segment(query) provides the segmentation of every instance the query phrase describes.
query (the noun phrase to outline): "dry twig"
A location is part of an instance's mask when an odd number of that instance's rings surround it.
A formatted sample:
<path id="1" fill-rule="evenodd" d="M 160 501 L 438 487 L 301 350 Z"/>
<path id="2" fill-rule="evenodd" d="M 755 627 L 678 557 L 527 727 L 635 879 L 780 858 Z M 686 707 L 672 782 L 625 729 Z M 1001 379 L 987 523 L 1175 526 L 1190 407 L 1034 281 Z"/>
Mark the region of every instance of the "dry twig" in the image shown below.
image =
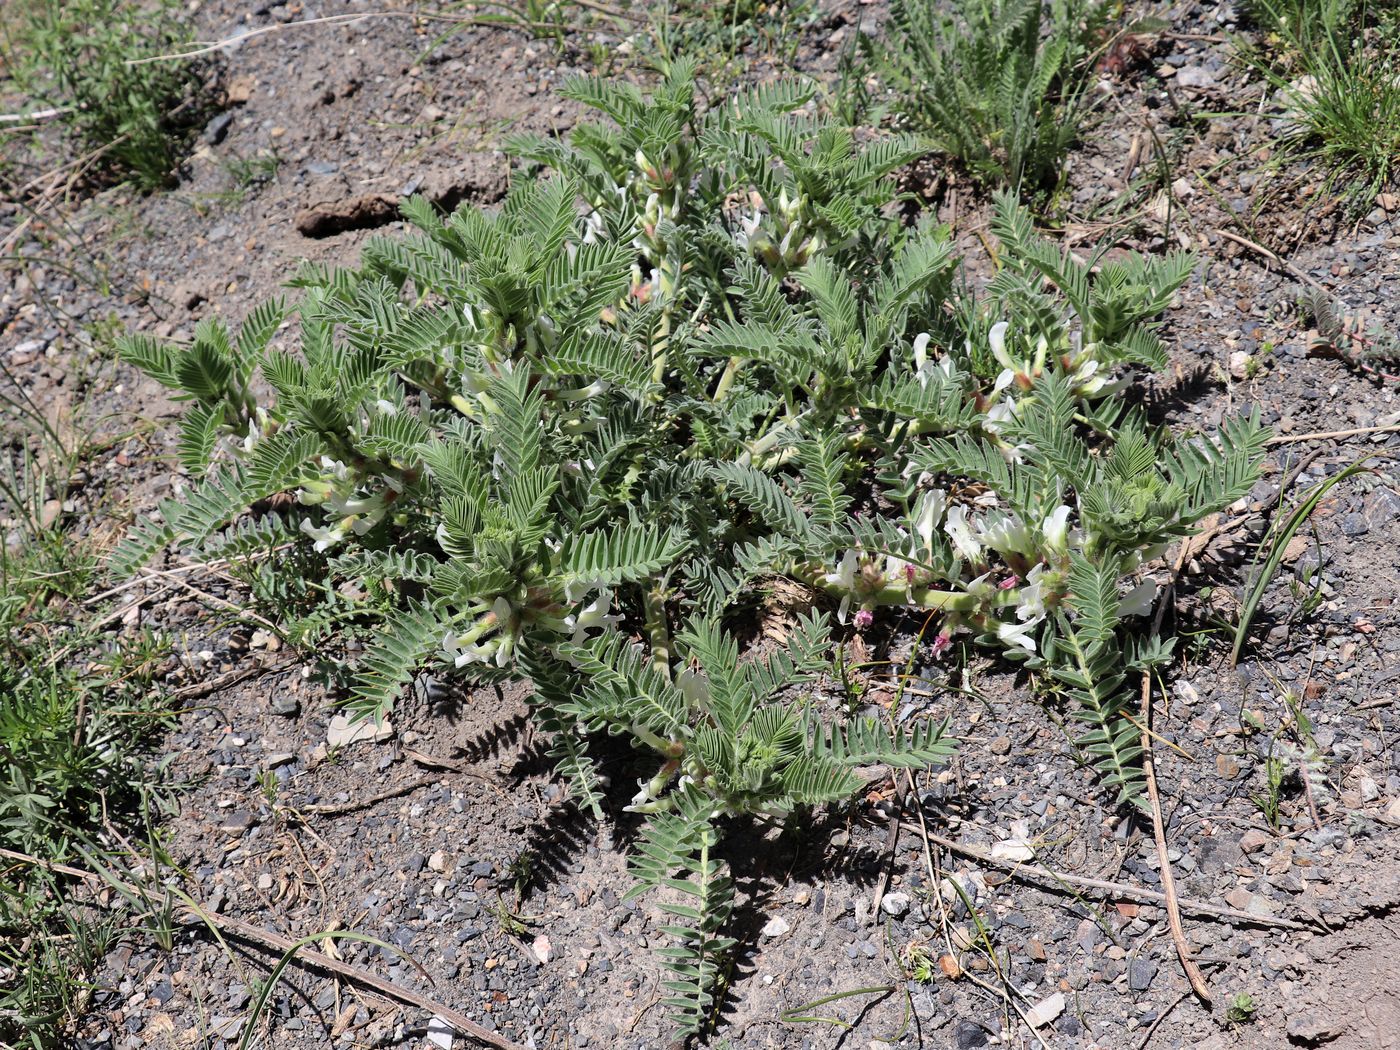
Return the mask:
<path id="1" fill-rule="evenodd" d="M 1047 888 L 1065 892 L 1067 887 L 1096 890 L 1120 900 L 1157 904 L 1165 903 L 1165 895 L 1157 891 L 1124 883 L 1079 876 L 1054 870 L 1040 864 L 1032 865 L 996 857 L 983 849 L 933 834 L 917 826 L 905 823 L 905 828 L 950 851 L 1008 872 L 1014 876 L 1034 881 Z M 1246 925 L 1311 931 L 1312 926 L 1294 920 L 1258 915 L 1201 901 L 1178 898 L 1178 905 L 1189 914 Z"/>
<path id="2" fill-rule="evenodd" d="M 944 903 L 940 887 L 942 880 L 941 872 L 935 864 L 931 844 L 942 841 L 929 832 L 922 805 L 915 805 L 915 810 L 919 823 L 918 830 L 923 840 L 925 860 L 932 890 L 932 898 L 937 906 L 944 943 L 949 955 L 957 957 L 951 937 L 947 909 Z M 998 990 L 965 970 L 960 976 L 989 994 L 999 996 L 1009 1011 L 1014 1012 L 1035 1038 L 1042 1050 L 1049 1050 L 1049 1046 L 1026 1014 L 1014 1001 L 1012 992 L 1026 1000 L 1025 995 L 1015 988 L 1006 978 L 994 954 L 991 960 L 1002 980 L 1002 988 Z M 912 774 L 906 769 L 905 774 L 911 797 L 918 798 Z M 899 825 L 903 826 L 903 821 L 893 821 Z"/>
<path id="3" fill-rule="evenodd" d="M 1215 229 L 1215 233 L 1258 254 L 1281 267 L 1297 279 L 1324 293 L 1328 291 L 1321 283 L 1290 262 L 1264 246 L 1246 238 L 1223 229 Z"/>
<path id="4" fill-rule="evenodd" d="M 297 661 L 289 661 L 281 664 L 268 666 L 256 665 L 238 668 L 209 680 L 178 687 L 170 692 L 169 699 L 183 701 L 206 697 L 250 678 L 264 674 L 281 672 L 289 669 L 295 665 Z"/>
<path id="5" fill-rule="evenodd" d="M 1331 431 L 1312 432 L 1295 435 L 1279 435 L 1269 439 L 1267 444 L 1271 446 L 1309 441 L 1341 438 L 1374 434 L 1400 432 L 1400 424 L 1390 424 L 1392 425 L 1365 427 Z"/>
<path id="6" fill-rule="evenodd" d="M 74 106 L 43 109 L 27 113 L 18 113 L 0 114 L 0 124 L 40 124 L 74 111 Z"/>
<path id="7" fill-rule="evenodd" d="M 1152 757 L 1152 740 L 1148 728 L 1151 722 L 1151 674 L 1145 671 L 1142 676 L 1142 751 L 1143 772 L 1147 787 L 1168 922 L 1181 964 L 1194 992 L 1208 1006 L 1211 1001 L 1211 993 L 1199 968 L 1195 962 L 1184 931 L 1168 850 L 1164 824 Z"/>
<path id="8" fill-rule="evenodd" d="M 299 808 L 297 812 L 326 816 L 338 816 L 364 809 L 379 803 L 405 795 L 424 787 L 432 785 L 442 779 L 440 775 L 430 775 L 412 780 L 365 798 L 338 804 L 313 805 Z"/>

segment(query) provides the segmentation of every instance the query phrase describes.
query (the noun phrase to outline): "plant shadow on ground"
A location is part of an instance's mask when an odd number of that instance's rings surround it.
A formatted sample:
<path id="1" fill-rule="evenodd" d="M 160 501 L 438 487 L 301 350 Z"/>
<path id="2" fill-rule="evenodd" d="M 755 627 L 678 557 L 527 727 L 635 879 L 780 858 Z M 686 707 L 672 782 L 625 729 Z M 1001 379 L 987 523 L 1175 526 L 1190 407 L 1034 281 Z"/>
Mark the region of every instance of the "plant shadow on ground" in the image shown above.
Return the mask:
<path id="1" fill-rule="evenodd" d="M 1149 421 L 1156 425 L 1166 425 L 1176 416 L 1193 405 L 1199 404 L 1219 383 L 1212 370 L 1205 365 L 1196 365 L 1183 375 L 1169 383 L 1148 383 L 1143 392 L 1143 405 Z"/>

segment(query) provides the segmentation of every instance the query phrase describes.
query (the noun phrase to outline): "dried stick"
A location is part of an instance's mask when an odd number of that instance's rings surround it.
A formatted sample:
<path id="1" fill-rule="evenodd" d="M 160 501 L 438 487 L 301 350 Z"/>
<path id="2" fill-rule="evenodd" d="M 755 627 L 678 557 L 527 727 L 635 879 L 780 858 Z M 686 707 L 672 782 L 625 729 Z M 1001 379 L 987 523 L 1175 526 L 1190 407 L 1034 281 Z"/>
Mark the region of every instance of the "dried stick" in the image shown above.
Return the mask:
<path id="1" fill-rule="evenodd" d="M 409 781 L 366 798 L 338 804 L 313 805 L 299 808 L 297 812 L 328 816 L 342 815 L 372 806 L 380 802 L 403 796 L 424 787 L 434 784 L 442 779 L 440 775 L 430 775 Z"/>
<path id="2" fill-rule="evenodd" d="M 1260 244 L 1238 235 L 1222 229 L 1215 229 L 1215 233 L 1252 251 L 1277 264 L 1299 280 L 1320 291 L 1326 293 L 1329 291 L 1323 285 L 1290 262 L 1282 258 L 1274 252 Z"/>
<path id="3" fill-rule="evenodd" d="M 899 830 L 901 823 L 896 815 L 891 821 L 882 858 L 881 868 L 872 902 L 871 926 L 879 925 L 881 905 L 888 886 L 891 867 L 898 839 Z"/>
<path id="4" fill-rule="evenodd" d="M 1192 955 L 1181 919 L 1175 884 L 1167 849 L 1167 842 L 1152 757 L 1152 740 L 1148 730 L 1151 720 L 1151 680 L 1149 671 L 1142 674 L 1142 731 L 1141 738 L 1143 770 L 1150 803 L 1165 904 L 1171 933 L 1182 967 L 1194 992 L 1208 1006 L 1212 1000 L 1210 990 Z"/>
<path id="5" fill-rule="evenodd" d="M 957 954 L 951 939 L 947 910 L 941 891 L 942 876 L 933 859 L 932 843 L 940 840 L 928 832 L 923 806 L 919 804 L 914 807 L 919 823 L 918 830 L 924 842 L 924 856 L 932 890 L 932 899 L 937 904 L 941 930 L 948 954 L 956 959 Z M 998 996 L 1009 1009 L 1014 1012 L 1035 1038 L 1043 1050 L 1050 1050 L 1049 1046 L 1023 1010 L 1014 1001 L 1013 992 L 1029 1003 L 1025 994 L 1014 988 L 1003 972 L 994 953 L 991 960 L 1002 983 L 1002 988 L 998 990 L 965 970 L 961 976 L 991 995 Z M 910 795 L 917 801 L 918 795 L 912 773 L 906 769 L 905 776 Z M 895 825 L 903 825 L 902 821 L 895 820 Z"/>
<path id="6" fill-rule="evenodd" d="M 249 667 L 237 668 L 213 679 L 178 687 L 169 693 L 169 699 L 180 701 L 203 698 L 247 679 L 264 674 L 282 672 L 295 666 L 298 661 L 293 660 L 281 664 L 268 666 L 256 665 Z"/>
<path id="7" fill-rule="evenodd" d="M 1142 887 L 1056 871 L 1042 865 L 1035 866 L 994 856 L 984 849 L 936 835 L 906 822 L 903 826 L 934 844 L 987 865 L 1006 871 L 1014 876 L 1035 881 L 1048 888 L 1066 892 L 1067 887 L 1096 890 L 1124 900 L 1161 904 L 1165 902 L 1165 894 Z M 1205 902 L 1178 898 L 1178 905 L 1191 915 L 1219 919 L 1238 924 L 1311 931 L 1311 926 L 1298 921 L 1259 915 Z"/>
<path id="8" fill-rule="evenodd" d="M 297 949 L 297 942 L 239 919 L 218 914 L 202 903 L 192 902 L 179 906 L 193 918 L 232 935 L 284 953 L 295 951 L 292 962 L 332 973 L 400 1002 L 431 1012 L 452 1024 L 462 1033 L 484 1044 L 504 1050 L 526 1050 L 521 1045 L 483 1027 L 456 1010 L 411 990 L 403 988 L 360 967 L 342 962 L 322 953 L 305 947 Z M 7 849 L 0 849 L 0 857 L 81 879 L 90 883 L 111 883 L 125 893 L 139 895 L 138 887 L 117 879 Z"/>
<path id="9" fill-rule="evenodd" d="M 277 626 L 264 617 L 238 604 L 208 593 L 165 570 L 147 569 L 146 574 L 166 581 L 170 584 L 216 606 L 237 614 L 238 617 L 256 622 L 274 634 L 278 633 Z"/>
<path id="10" fill-rule="evenodd" d="M 1312 432 L 1296 435 L 1283 435 L 1270 438 L 1267 443 L 1270 446 L 1316 440 L 1331 439 L 1374 434 L 1400 432 L 1400 423 L 1390 425 L 1356 428 L 1340 430 L 1319 432 Z"/>
<path id="11" fill-rule="evenodd" d="M 24 113 L 16 113 L 0 114 L 0 124 L 37 124 L 45 122 L 74 111 L 77 107 L 63 107 L 51 108 Z"/>
<path id="12" fill-rule="evenodd" d="M 1162 1011 L 1148 1029 L 1143 1039 L 1139 1045 L 1137 1050 L 1145 1050 L 1158 1028 L 1175 1008 L 1192 994 L 1188 991 L 1182 994 Z"/>

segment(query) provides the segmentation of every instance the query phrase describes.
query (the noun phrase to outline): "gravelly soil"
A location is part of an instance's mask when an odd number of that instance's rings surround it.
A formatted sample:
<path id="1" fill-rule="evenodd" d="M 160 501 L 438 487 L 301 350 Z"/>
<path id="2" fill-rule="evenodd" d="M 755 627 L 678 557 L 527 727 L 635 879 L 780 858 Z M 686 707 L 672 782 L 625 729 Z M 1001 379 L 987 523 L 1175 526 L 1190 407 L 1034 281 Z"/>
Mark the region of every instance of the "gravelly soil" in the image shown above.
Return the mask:
<path id="1" fill-rule="evenodd" d="M 1235 671 L 1224 660 L 1241 568 L 1291 473 L 1290 496 L 1362 456 L 1400 449 L 1400 436 L 1379 434 L 1278 444 L 1256 490 L 1184 574 L 1179 626 L 1184 643 L 1166 703 L 1158 703 L 1156 756 L 1174 868 L 1184 897 L 1302 926 L 1283 930 L 1188 916 L 1187 931 L 1216 997 L 1211 1011 L 1189 995 L 1159 906 L 1130 894 L 1040 888 L 982 861 L 926 848 L 915 830 L 919 806 L 932 833 L 988 850 L 1007 838 L 1034 843 L 1039 858 L 1057 871 L 1155 890 L 1161 879 L 1150 828 L 1113 810 L 1066 740 L 1065 712 L 1036 702 L 1016 677 L 977 660 L 956 693 L 937 664 L 901 710 L 947 716 L 964 745 L 954 763 L 915 785 L 874 771 L 866 798 L 821 826 L 730 839 L 743 900 L 736 926 L 742 945 L 717 1037 L 739 1047 L 1039 1046 L 1014 1012 L 1064 996 L 1038 1040 L 1061 1047 L 1394 1046 L 1400 1026 L 1396 955 L 1400 770 L 1394 697 L 1400 677 L 1400 494 L 1391 460 L 1328 497 L 1267 598 L 1255 645 Z M 163 576 L 128 594 L 121 629 L 167 629 L 186 655 L 171 684 L 250 674 L 195 701 L 165 744 L 188 788 L 168 831 L 191 890 L 220 911 L 295 936 L 339 925 L 391 942 L 423 970 L 385 950 L 343 941 L 341 954 L 535 1047 L 663 1046 L 653 909 L 625 900 L 627 755 L 611 764 L 620 802 L 601 826 L 575 813 L 534 746 L 522 689 L 464 695 L 426 679 L 398 709 L 390 739 L 327 749 L 332 703 L 311 661 L 231 623 L 213 598 L 238 601 L 238 589 L 219 576 L 190 577 L 204 597 Z M 499 29 L 465 29 L 431 47 L 438 29 L 399 18 L 268 34 L 225 55 L 223 74 L 241 98 L 207 132 L 178 190 L 146 198 L 111 190 L 74 205 L 0 295 L 0 355 L 39 401 L 108 438 L 67 512 L 85 529 L 110 534 L 93 509 L 136 517 L 172 490 L 169 424 L 177 409 L 149 381 L 85 351 L 71 333 L 106 318 L 177 338 L 213 310 L 235 320 L 279 286 L 300 259 L 349 263 L 371 230 L 308 238 L 309 209 L 360 216 L 412 189 L 489 204 L 507 183 L 502 131 L 569 127 L 573 114 L 550 85 L 585 60 Z M 1169 317 L 1175 376 L 1150 388 L 1153 407 L 1177 426 L 1200 426 L 1256 404 L 1282 436 L 1395 423 L 1396 390 L 1341 361 L 1309 355 L 1297 277 L 1226 233 L 1277 251 L 1352 308 L 1394 325 L 1400 225 L 1381 209 L 1350 225 L 1292 168 L 1260 184 L 1261 117 L 1195 120 L 1201 109 L 1248 111 L 1253 89 L 1212 36 L 1232 26 L 1213 4 L 1177 4 L 1168 16 L 1179 32 L 1105 87 L 1105 118 L 1072 162 L 1064 232 L 1073 245 L 1112 231 L 1129 248 L 1193 247 L 1204 261 Z M 271 954 L 243 944 L 231 956 L 192 926 L 169 954 L 134 943 L 109 957 L 81 1047 L 232 1046 Z M 425 1015 L 295 968 L 274 995 L 266 1046 L 428 1045 Z M 1326 771 L 1311 800 L 1295 778 L 1286 785 L 1276 832 L 1257 807 L 1273 730 L 1286 723 L 1285 687 L 1303 695 Z M 979 959 L 970 976 L 1013 995 L 1014 1008 L 965 979 L 908 980 L 898 961 L 916 944 L 938 955 L 978 933 L 946 875 L 965 887 L 998 954 L 1000 976 Z M 799 68 L 826 73 L 855 21 L 879 10 L 824 6 L 799 51 Z M 202 36 L 331 13 L 216 0 L 195 14 Z M 934 201 L 979 270 L 984 204 L 957 188 Z M 232 164 L 265 150 L 281 157 L 274 175 L 234 198 Z M 884 987 L 817 1010 L 847 1025 L 782 1023 L 783 1012 L 835 992 Z M 1147 125 L 1172 149 L 1169 187 L 1145 182 Z M 113 278 L 109 296 L 37 258 L 56 254 Z M 866 643 L 902 660 L 913 624 Z M 1241 992 L 1258 1006 L 1251 1022 L 1230 1023 L 1225 1007 Z M 867 702 L 888 704 L 893 688 L 872 679 Z"/>

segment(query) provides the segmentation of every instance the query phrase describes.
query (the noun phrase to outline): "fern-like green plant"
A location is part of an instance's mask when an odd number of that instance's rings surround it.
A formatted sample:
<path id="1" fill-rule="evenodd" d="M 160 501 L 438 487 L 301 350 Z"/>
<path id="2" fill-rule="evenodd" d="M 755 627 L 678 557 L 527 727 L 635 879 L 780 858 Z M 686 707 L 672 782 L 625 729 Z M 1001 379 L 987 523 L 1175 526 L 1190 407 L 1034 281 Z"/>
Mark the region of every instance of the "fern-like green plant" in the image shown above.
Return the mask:
<path id="1" fill-rule="evenodd" d="M 874 718 L 858 718 L 845 725 L 824 725 L 799 689 L 818 680 L 829 664 L 828 619 L 819 615 L 799 620 L 785 651 L 745 661 L 735 640 L 712 619 L 695 620 L 676 638 L 680 668 L 658 666 L 618 633 L 560 647 L 561 663 L 535 681 L 543 702 L 590 730 L 625 734 L 656 754 L 660 763 L 654 776 L 642 782 L 628 809 L 648 815 L 630 868 L 638 881 L 630 895 L 662 890 L 659 906 L 673 921 L 663 929 L 672 942 L 660 951 L 670 976 L 664 983 L 677 1032 L 691 1035 L 704 1029 L 712 1018 L 715 991 L 734 941 L 723 932 L 733 904 L 733 884 L 720 854 L 721 832 L 731 817 L 780 818 L 796 808 L 843 802 L 864 784 L 856 771 L 865 766 L 919 767 L 947 760 L 954 746 L 941 725 L 926 723 L 892 731 Z M 585 795 L 594 790 L 589 769 L 578 789 Z"/>
<path id="2" fill-rule="evenodd" d="M 874 74 L 888 94 L 897 122 L 929 137 L 938 150 L 962 164 L 976 181 L 993 188 L 1009 188 L 1031 195 L 1052 189 L 1060 178 L 1063 160 L 1094 108 L 1092 58 L 1113 6 L 1101 0 L 982 0 L 893 0 L 884 38 L 862 37 L 866 73 Z"/>
<path id="3" fill-rule="evenodd" d="M 766 578 L 782 577 L 806 586 L 816 607 L 864 630 L 883 610 L 922 610 L 937 621 L 931 649 L 937 657 L 959 632 L 1025 665 L 1048 687 L 1065 695 L 1084 725 L 1083 755 L 1125 805 L 1141 798 L 1138 755 L 1124 675 L 1162 662 L 1170 641 L 1142 637 L 1156 585 L 1140 578 L 1144 563 L 1250 489 L 1267 437 L 1257 418 L 1228 420 L 1212 434 L 1173 435 L 1111 393 L 1166 360 L 1155 320 L 1190 271 L 1189 257 L 1106 259 L 1100 250 L 1081 263 L 1038 236 L 1024 210 L 1009 195 L 997 201 L 998 276 L 975 295 L 961 279 L 947 232 L 898 222 L 892 170 L 920 148 L 913 139 L 850 134 L 812 111 L 809 85 L 780 82 L 705 108 L 688 67 L 673 66 L 651 96 L 627 84 L 574 80 L 566 91 L 606 117 L 568 140 L 517 143 L 527 162 L 553 170 L 519 179 L 494 211 L 465 206 L 442 216 L 422 200 L 403 207 L 412 231 L 369 243 L 353 270 L 305 266 L 292 281 L 298 302 L 256 310 L 235 339 L 217 324 L 202 325 L 188 348 L 132 336 L 126 359 L 191 399 L 180 449 L 192 486 L 134 528 L 111 560 L 128 573 L 172 543 L 235 559 L 295 546 L 290 563 L 306 575 L 306 587 L 285 587 L 254 560 L 247 579 L 260 600 L 285 604 L 289 636 L 324 648 L 345 630 L 371 642 L 351 669 L 346 703 L 359 716 L 388 714 L 413 675 L 430 664 L 477 681 L 527 677 L 548 751 L 584 808 L 604 812 L 608 774 L 589 743 L 600 733 L 620 735 L 655 757 L 630 807 L 646 816 L 633 866 L 640 891 L 657 893 L 671 942 L 663 952 L 668 1005 L 679 1033 L 700 1032 L 712 1021 L 734 946 L 728 920 L 735 902 L 722 834 L 734 820 L 780 820 L 796 809 L 848 800 L 871 765 L 918 767 L 942 760 L 951 748 L 941 726 L 831 721 L 813 699 L 830 664 L 830 615 L 816 608 L 794 624 L 786 650 L 743 653 L 727 627 Z M 265 509 L 268 497 L 291 493 L 295 505 Z"/>

